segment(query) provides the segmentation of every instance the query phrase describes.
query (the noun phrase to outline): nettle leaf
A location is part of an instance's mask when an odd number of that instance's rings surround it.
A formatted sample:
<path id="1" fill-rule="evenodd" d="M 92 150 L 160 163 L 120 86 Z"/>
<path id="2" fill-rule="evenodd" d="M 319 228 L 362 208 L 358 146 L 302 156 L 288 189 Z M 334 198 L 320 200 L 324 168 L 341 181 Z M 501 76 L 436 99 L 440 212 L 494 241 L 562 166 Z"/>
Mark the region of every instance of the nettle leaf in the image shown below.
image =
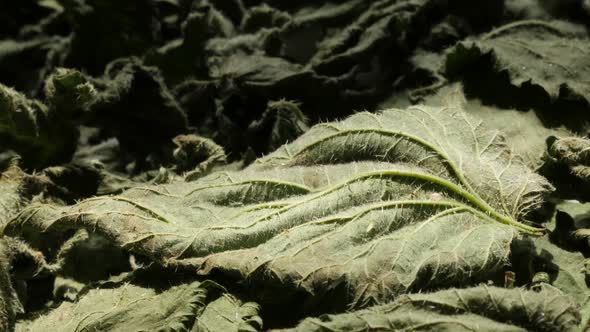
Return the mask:
<path id="1" fill-rule="evenodd" d="M 230 294 L 224 294 L 207 305 L 195 323 L 191 331 L 194 332 L 210 332 L 221 331 L 252 332 L 262 330 L 262 319 L 258 316 L 260 308 L 258 304 L 251 302 L 243 303 Z"/>
<path id="2" fill-rule="evenodd" d="M 17 314 L 23 313 L 24 309 L 13 286 L 13 281 L 11 280 L 10 271 L 11 270 L 9 253 L 3 238 L 0 238 L 0 328 L 4 331 L 10 331 L 14 326 Z"/>
<path id="3" fill-rule="evenodd" d="M 519 87 L 526 82 L 540 86 L 554 99 L 559 97 L 568 92 L 575 96 L 583 98 L 590 102 L 590 85 L 586 78 L 590 73 L 589 63 L 590 43 L 583 30 L 579 27 L 559 21 L 552 22 L 534 21 L 518 21 L 504 26 L 490 32 L 474 40 L 470 40 L 459 44 L 448 56 L 446 66 L 447 73 L 453 74 L 460 70 L 466 61 L 473 61 L 487 53 L 491 53 L 495 60 L 494 66 L 497 71 L 507 71 L 512 84 Z"/>
<path id="4" fill-rule="evenodd" d="M 190 171 L 186 176 L 187 180 L 191 178 L 197 178 L 206 174 L 215 166 L 226 162 L 227 158 L 226 154 L 222 147 L 218 145 L 212 140 L 207 138 L 194 135 L 178 135 L 173 140 L 176 147 L 173 153 L 177 172 Z"/>
<path id="5" fill-rule="evenodd" d="M 65 236 L 80 228 L 99 233 L 125 249 L 163 264 L 196 270 L 200 274 L 223 275 L 253 283 L 256 296 L 263 298 L 270 291 L 270 301 L 288 301 L 296 294 L 303 293 L 312 297 L 311 307 L 332 296 L 343 296 L 342 301 L 330 301 L 335 306 L 361 306 L 390 299 L 407 292 L 471 283 L 491 278 L 507 264 L 511 243 L 518 231 L 540 235 L 544 230 L 526 224 L 527 215 L 536 211 L 552 188 L 547 181 L 522 164 L 510 151 L 497 131 L 489 130 L 458 107 L 415 106 L 405 110 L 393 109 L 378 114 L 359 113 L 341 122 L 318 124 L 294 142 L 261 159 L 242 171 L 214 173 L 193 182 L 131 188 L 120 195 L 90 198 L 70 207 L 39 205 L 29 207 L 12 220 L 4 233 L 21 236 L 46 253 L 61 245 Z M 276 289 L 283 290 L 283 296 L 276 297 Z"/>
<path id="6" fill-rule="evenodd" d="M 590 316 L 590 290 L 587 285 L 586 281 L 585 266 L 585 257 L 579 252 L 572 252 L 564 250 L 553 244 L 545 237 L 534 239 L 534 252 L 531 253 L 536 265 L 549 274 L 553 285 L 576 300 L 579 305 L 583 322 L 588 323 Z"/>
<path id="7" fill-rule="evenodd" d="M 34 250 L 20 240 L 8 237 L 0 237 L 0 329 L 3 331 L 13 331 L 15 322 L 18 315 L 25 313 L 28 297 L 31 293 L 27 293 L 28 281 L 36 277 L 52 273 L 52 267 L 47 265 L 41 253 Z"/>
<path id="8" fill-rule="evenodd" d="M 28 202 L 21 194 L 21 191 L 23 182 L 22 181 L 25 174 L 11 161 L 7 161 L 7 165 L 0 165 L 0 185 L 2 189 L 0 192 L 0 229 L 9 220 L 16 215 L 21 208 Z"/>
<path id="9" fill-rule="evenodd" d="M 537 169 L 542 165 L 544 156 L 546 149 L 546 139 L 554 134 L 565 135 L 572 134 L 568 130 L 562 127 L 556 128 L 547 128 L 539 118 L 537 114 L 531 110 L 525 112 L 512 109 L 503 109 L 484 105 L 478 100 L 472 100 L 468 102 L 469 114 L 482 120 L 490 127 L 497 128 L 502 131 L 514 152 L 521 156 L 524 162 L 532 168 Z"/>
<path id="10" fill-rule="evenodd" d="M 206 304 L 207 291 L 197 282 L 176 286 L 164 291 L 158 292 L 152 289 L 126 284 L 117 288 L 91 289 L 76 302 L 64 302 L 57 308 L 31 321 L 17 321 L 16 331 L 50 331 L 59 326 L 60 331 L 154 331 L 168 332 L 179 331 L 188 331 L 194 323 L 197 315 L 202 311 Z"/>
<path id="11" fill-rule="evenodd" d="M 77 132 L 66 119 L 60 119 L 43 104 L 39 101 L 30 99 L 10 87 L 0 84 L 0 151 L 12 150 L 18 153 L 23 159 L 23 163 L 32 168 L 37 168 L 69 159 L 75 150 Z"/>
<path id="12" fill-rule="evenodd" d="M 553 288 L 547 287 L 540 292 L 482 286 L 473 288 L 448 290 L 427 294 L 414 294 L 403 297 L 393 303 L 353 312 L 336 315 L 325 315 L 318 318 L 309 318 L 301 322 L 297 327 L 282 331 L 392 331 L 405 330 L 472 331 L 575 331 L 580 319 L 575 305 L 569 298 Z"/>
<path id="13" fill-rule="evenodd" d="M 554 217 L 547 224 L 549 235 L 535 238 L 526 245 L 514 246 L 511 256 L 516 275 L 525 278 L 544 272 L 549 278 L 545 281 L 573 298 L 579 306 L 583 324 L 590 324 L 590 289 L 588 285 L 588 260 L 585 256 L 588 251 L 587 235 L 589 204 L 575 201 L 562 201 L 557 203 Z M 535 276 L 532 280 L 533 288 L 535 283 Z"/>
<path id="14" fill-rule="evenodd" d="M 547 149 L 548 156 L 553 159 L 554 162 L 568 166 L 572 174 L 579 179 L 586 182 L 590 181 L 590 140 L 582 137 L 552 137 L 548 140 Z"/>
<path id="15" fill-rule="evenodd" d="M 300 106 L 297 102 L 284 100 L 273 101 L 269 102 L 266 109 L 260 119 L 252 122 L 248 127 L 248 135 L 253 145 L 256 149 L 267 153 L 275 150 L 287 142 L 292 141 L 308 130 L 308 120 L 299 107 Z"/>
<path id="16" fill-rule="evenodd" d="M 467 39 L 448 51 L 444 67 L 445 75 L 451 79 L 461 79 L 465 84 L 468 93 L 480 97 L 486 102 L 505 107 L 526 110 L 532 108 L 546 112 L 548 121 L 558 125 L 564 123 L 577 131 L 586 131 L 588 122 L 586 118 L 590 97 L 590 84 L 587 78 L 590 73 L 590 41 L 583 26 L 557 21 L 546 21 L 528 20 L 510 23 L 481 36 Z M 568 109 L 568 113 L 555 117 L 554 109 Z"/>
<path id="17" fill-rule="evenodd" d="M 528 166 L 534 169 L 538 169 L 543 163 L 543 158 L 547 149 L 547 138 L 553 136 L 570 136 L 574 134 L 562 126 L 556 127 L 549 126 L 534 110 L 522 111 L 514 109 L 506 109 L 484 104 L 479 100 L 468 98 L 464 95 L 462 85 L 455 83 L 446 86 L 438 90 L 437 94 L 426 97 L 424 102 L 430 105 L 446 105 L 450 103 L 462 103 L 466 112 L 475 118 L 482 120 L 489 128 L 497 129 L 501 131 L 512 151 L 521 157 Z"/>
<path id="18" fill-rule="evenodd" d="M 586 185 L 579 185 L 590 183 L 590 160 L 588 152 L 588 148 L 590 148 L 590 140 L 582 137 L 563 135 L 550 136 L 547 140 L 547 148 L 545 162 L 541 171 L 549 180 L 556 184 L 557 190 L 561 198 L 572 198 L 587 201 L 590 196 L 590 188 Z"/>

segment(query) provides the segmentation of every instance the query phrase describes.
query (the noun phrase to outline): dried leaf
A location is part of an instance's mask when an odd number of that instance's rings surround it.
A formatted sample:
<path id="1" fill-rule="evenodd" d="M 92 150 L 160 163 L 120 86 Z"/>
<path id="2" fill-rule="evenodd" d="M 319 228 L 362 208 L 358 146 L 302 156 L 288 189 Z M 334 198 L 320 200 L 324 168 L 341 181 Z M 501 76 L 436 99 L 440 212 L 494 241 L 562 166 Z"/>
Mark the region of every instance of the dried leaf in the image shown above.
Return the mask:
<path id="1" fill-rule="evenodd" d="M 23 212 L 9 224 L 5 233 L 21 236 L 45 250 L 61 245 L 56 241 L 73 229 L 82 228 L 98 233 L 132 253 L 142 255 L 162 264 L 192 269 L 202 274 L 220 273 L 257 284 L 272 293 L 274 288 L 284 290 L 284 296 L 270 300 L 287 302 L 294 293 L 303 292 L 319 302 L 333 294 L 344 298 L 334 306 L 359 306 L 386 301 L 408 292 L 488 280 L 506 264 L 516 229 L 538 235 L 543 230 L 526 224 L 527 215 L 540 207 L 551 186 L 514 158 L 496 131 L 487 129 L 459 108 L 418 106 L 403 110 L 388 110 L 379 115 L 360 113 L 342 122 L 317 125 L 293 143 L 286 145 L 242 171 L 214 173 L 195 182 L 132 188 L 121 195 L 87 199 L 72 207 L 34 206 Z"/>
<path id="2" fill-rule="evenodd" d="M 240 332 L 253 332 L 262 330 L 262 321 L 258 315 L 260 308 L 256 303 L 251 302 L 243 303 L 230 294 L 224 294 L 210 303 L 209 303 L 197 320 L 191 331 L 194 332 L 213 332 L 217 331 Z"/>
<path id="3" fill-rule="evenodd" d="M 587 122 L 584 116 L 587 112 L 590 101 L 590 84 L 586 78 L 590 73 L 590 41 L 584 27 L 560 21 L 547 21 L 529 20 L 509 23 L 477 38 L 471 38 L 460 43 L 448 53 L 445 65 L 445 74 L 452 79 L 462 79 L 469 93 L 482 98 L 488 103 L 492 103 L 511 108 L 515 107 L 526 110 L 532 107 L 543 111 L 547 114 L 544 119 L 557 124 L 564 123 L 578 131 L 586 130 Z M 551 110 L 567 108 L 568 112 L 558 117 Z"/>
<path id="4" fill-rule="evenodd" d="M 0 229 L 14 216 L 18 213 L 18 211 L 28 203 L 28 200 L 22 195 L 23 187 L 23 180 L 25 176 L 24 172 L 13 162 L 10 160 L 8 165 L 0 165 L 0 185 L 2 189 L 0 192 Z"/>
<path id="5" fill-rule="evenodd" d="M 128 284 L 112 289 L 91 289 L 75 303 L 65 302 L 53 310 L 31 321 L 18 321 L 16 331 L 30 332 L 49 331 L 59 326 L 60 331 L 68 332 L 81 331 L 157 331 L 161 332 L 188 331 L 193 324 L 197 315 L 204 306 L 207 292 L 198 282 L 176 286 L 164 291 L 158 292 L 152 289 Z"/>
<path id="6" fill-rule="evenodd" d="M 576 306 L 568 297 L 553 289 L 545 289 L 539 292 L 526 291 L 519 289 L 509 289 L 481 286 L 474 288 L 448 290 L 427 294 L 414 294 L 403 297 L 393 303 L 353 312 L 335 315 L 324 315 L 317 318 L 308 318 L 292 329 L 286 329 L 281 331 L 387 331 L 412 330 L 464 331 L 576 331 L 580 320 Z"/>
<path id="7" fill-rule="evenodd" d="M 23 307 L 13 286 L 13 283 L 10 276 L 11 262 L 3 238 L 0 238 L 0 328 L 4 331 L 9 331 L 14 328 L 14 324 L 16 320 L 16 315 L 24 312 Z"/>
<path id="8" fill-rule="evenodd" d="M 590 140 L 582 137 L 565 135 L 563 136 L 550 136 L 547 140 L 547 148 L 545 162 L 541 171 L 551 181 L 556 184 L 557 190 L 562 198 L 577 199 L 587 200 L 590 196 L 590 188 L 586 185 L 579 185 L 589 183 L 590 179 L 590 161 L 587 150 L 590 146 Z"/>
<path id="9" fill-rule="evenodd" d="M 38 168 L 58 162 L 67 161 L 73 155 L 78 135 L 77 130 L 68 119 L 59 118 L 39 101 L 29 99 L 20 93 L 0 83 L 0 150 L 13 150 L 20 154 L 25 165 L 32 168 Z"/>

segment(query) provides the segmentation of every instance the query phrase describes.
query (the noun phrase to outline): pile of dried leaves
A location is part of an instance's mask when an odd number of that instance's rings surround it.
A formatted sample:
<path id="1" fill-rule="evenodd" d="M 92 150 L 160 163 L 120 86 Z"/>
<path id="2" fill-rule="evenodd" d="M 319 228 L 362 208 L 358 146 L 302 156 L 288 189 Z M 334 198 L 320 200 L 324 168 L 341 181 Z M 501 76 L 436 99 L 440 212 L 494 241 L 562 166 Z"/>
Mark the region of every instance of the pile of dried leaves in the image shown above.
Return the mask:
<path id="1" fill-rule="evenodd" d="M 270 0 L 25 0 L 0 2 L 0 331 L 395 331 L 400 330 L 491 331 L 567 331 L 590 330 L 590 201 L 590 0 L 394 0 L 288 1 Z"/>

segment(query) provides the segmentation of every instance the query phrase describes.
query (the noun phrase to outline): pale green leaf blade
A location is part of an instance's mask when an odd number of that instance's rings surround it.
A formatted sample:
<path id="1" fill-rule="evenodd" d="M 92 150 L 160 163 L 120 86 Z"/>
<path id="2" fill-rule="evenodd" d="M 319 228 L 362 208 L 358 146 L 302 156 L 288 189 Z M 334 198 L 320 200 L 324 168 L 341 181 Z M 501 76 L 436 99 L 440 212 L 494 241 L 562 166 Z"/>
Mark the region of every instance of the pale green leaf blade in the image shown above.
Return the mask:
<path id="1" fill-rule="evenodd" d="M 428 294 L 414 294 L 403 297 L 393 303 L 338 315 L 325 315 L 318 318 L 307 318 L 294 328 L 280 331 L 402 331 L 424 330 L 433 331 L 555 331 L 575 331 L 580 319 L 575 304 L 566 296 L 554 289 L 547 288 L 539 292 L 482 286 L 474 288 L 446 290 Z"/>
<path id="2" fill-rule="evenodd" d="M 65 302 L 53 310 L 31 321 L 21 321 L 17 323 L 16 331 L 30 332 L 43 331 L 53 331 L 58 325 L 60 330 L 65 332 L 84 331 L 118 331 L 122 332 L 135 331 L 188 331 L 193 324 L 197 315 L 204 307 L 207 293 L 205 289 L 200 287 L 198 282 L 176 286 L 161 292 L 129 284 L 114 289 L 91 289 L 75 303 Z"/>
<path id="3" fill-rule="evenodd" d="M 321 307 L 322 300 L 339 295 L 343 300 L 333 304 L 339 308 L 385 302 L 402 294 L 433 288 L 457 286 L 495 278 L 508 262 L 511 244 L 518 230 L 537 235 L 543 231 L 526 223 L 526 217 L 541 207 L 552 187 L 512 154 L 497 131 L 488 129 L 457 106 L 439 107 L 417 106 L 405 110 L 393 109 L 378 114 L 360 113 L 340 122 L 317 125 L 291 144 L 286 145 L 242 171 L 214 173 L 193 182 L 131 188 L 120 195 L 89 198 L 71 207 L 58 208 L 46 205 L 30 206 L 9 224 L 5 233 L 23 237 L 45 252 L 60 244 L 64 235 L 81 228 L 98 233 L 129 252 L 141 255 L 161 264 L 187 268 L 206 275 L 222 275 L 248 282 L 257 297 L 286 302 L 297 293 L 310 297 L 309 307 Z M 264 296 L 277 291 L 285 292 L 282 298 Z"/>

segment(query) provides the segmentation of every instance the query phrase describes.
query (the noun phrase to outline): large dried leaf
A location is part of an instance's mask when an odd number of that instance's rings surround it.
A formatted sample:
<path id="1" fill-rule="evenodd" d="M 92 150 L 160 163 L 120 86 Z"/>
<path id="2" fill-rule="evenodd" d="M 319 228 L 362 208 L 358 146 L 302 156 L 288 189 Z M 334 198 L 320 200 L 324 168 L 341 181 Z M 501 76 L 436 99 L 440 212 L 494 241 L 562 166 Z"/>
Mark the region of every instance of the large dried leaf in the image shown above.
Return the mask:
<path id="1" fill-rule="evenodd" d="M 448 52 L 444 71 L 450 79 L 460 79 L 464 82 L 467 93 L 481 98 L 485 103 L 523 110 L 534 109 L 543 115 L 542 120 L 552 126 L 566 125 L 570 129 L 584 133 L 589 129 L 587 115 L 590 99 L 590 83 L 587 78 L 590 73 L 590 41 L 583 26 L 558 21 L 516 21 L 476 38 L 470 38 L 459 44 Z M 555 110 L 567 110 L 557 115 Z"/>
<path id="2" fill-rule="evenodd" d="M 309 318 L 300 323 L 297 327 L 283 331 L 397 331 L 427 330 L 434 331 L 575 331 L 580 319 L 575 305 L 570 298 L 551 288 L 538 292 L 482 286 L 474 288 L 442 291 L 429 294 L 414 294 L 406 296 L 390 304 L 338 315 L 327 315 L 316 318 Z"/>
<path id="3" fill-rule="evenodd" d="M 258 315 L 259 306 L 253 302 L 244 303 L 207 282 L 193 282 L 158 291 L 131 284 L 123 284 L 116 287 L 111 286 L 83 291 L 79 298 L 74 302 L 66 302 L 46 313 L 29 321 L 21 320 L 17 322 L 16 331 L 28 332 L 51 331 L 58 325 L 61 331 L 155 331 L 168 332 L 193 331 L 197 332 L 218 331 L 253 332 L 262 330 L 262 321 Z"/>
<path id="4" fill-rule="evenodd" d="M 202 274 L 224 275 L 262 285 L 255 294 L 264 299 L 263 289 L 271 293 L 273 301 L 288 301 L 296 293 L 305 293 L 320 302 L 333 294 L 344 298 L 334 306 L 359 305 L 384 301 L 410 291 L 464 284 L 489 279 L 505 265 L 517 230 L 538 235 L 542 230 L 526 224 L 527 215 L 539 208 L 551 187 L 546 181 L 515 159 L 497 131 L 488 129 L 457 107 L 439 107 L 416 106 L 406 110 L 392 109 L 379 114 L 361 113 L 341 122 L 317 125 L 300 138 L 242 171 L 215 173 L 194 182 L 133 188 L 120 195 L 87 199 L 71 207 L 60 208 L 46 205 L 32 206 L 17 216 L 6 229 L 6 233 L 23 237 L 48 254 L 74 229 L 82 228 L 99 233 L 125 249 L 163 264 L 193 269 Z M 274 289 L 282 289 L 285 295 L 277 299 Z"/>
<path id="5" fill-rule="evenodd" d="M 526 83 L 541 86 L 553 100 L 567 94 L 590 101 L 590 83 L 587 78 L 590 73 L 590 41 L 583 30 L 579 27 L 561 22 L 529 21 L 521 21 L 509 24 L 492 31 L 476 39 L 461 43 L 448 56 L 446 66 L 447 73 L 451 75 L 458 74 L 467 63 L 477 61 L 477 58 L 489 53 L 494 57 L 494 69 L 498 71 L 506 71 L 513 85 L 519 87 Z"/>
<path id="6" fill-rule="evenodd" d="M 111 289 L 94 289 L 87 292 L 76 303 L 65 302 L 53 310 L 31 321 L 18 321 L 16 331 L 28 332 L 45 331 L 51 331 L 58 327 L 60 331 L 68 332 L 81 331 L 157 331 L 165 332 L 188 331 L 194 323 L 196 317 L 206 304 L 207 289 L 201 288 L 199 282 L 173 287 L 165 291 L 159 292 L 149 288 L 145 288 L 129 284 Z"/>
<path id="7" fill-rule="evenodd" d="M 583 324 L 588 324 L 590 320 L 590 289 L 588 285 L 588 260 L 582 252 L 588 253 L 587 239 L 582 235 L 586 234 L 588 205 L 573 201 L 565 201 L 557 203 L 555 216 L 546 226 L 551 232 L 546 236 L 536 238 L 513 247 L 512 256 L 513 265 L 517 277 L 525 278 L 545 273 L 548 278 L 544 281 L 549 283 L 574 299 L 579 306 Z M 535 276 L 530 280 L 520 280 L 535 285 Z"/>

